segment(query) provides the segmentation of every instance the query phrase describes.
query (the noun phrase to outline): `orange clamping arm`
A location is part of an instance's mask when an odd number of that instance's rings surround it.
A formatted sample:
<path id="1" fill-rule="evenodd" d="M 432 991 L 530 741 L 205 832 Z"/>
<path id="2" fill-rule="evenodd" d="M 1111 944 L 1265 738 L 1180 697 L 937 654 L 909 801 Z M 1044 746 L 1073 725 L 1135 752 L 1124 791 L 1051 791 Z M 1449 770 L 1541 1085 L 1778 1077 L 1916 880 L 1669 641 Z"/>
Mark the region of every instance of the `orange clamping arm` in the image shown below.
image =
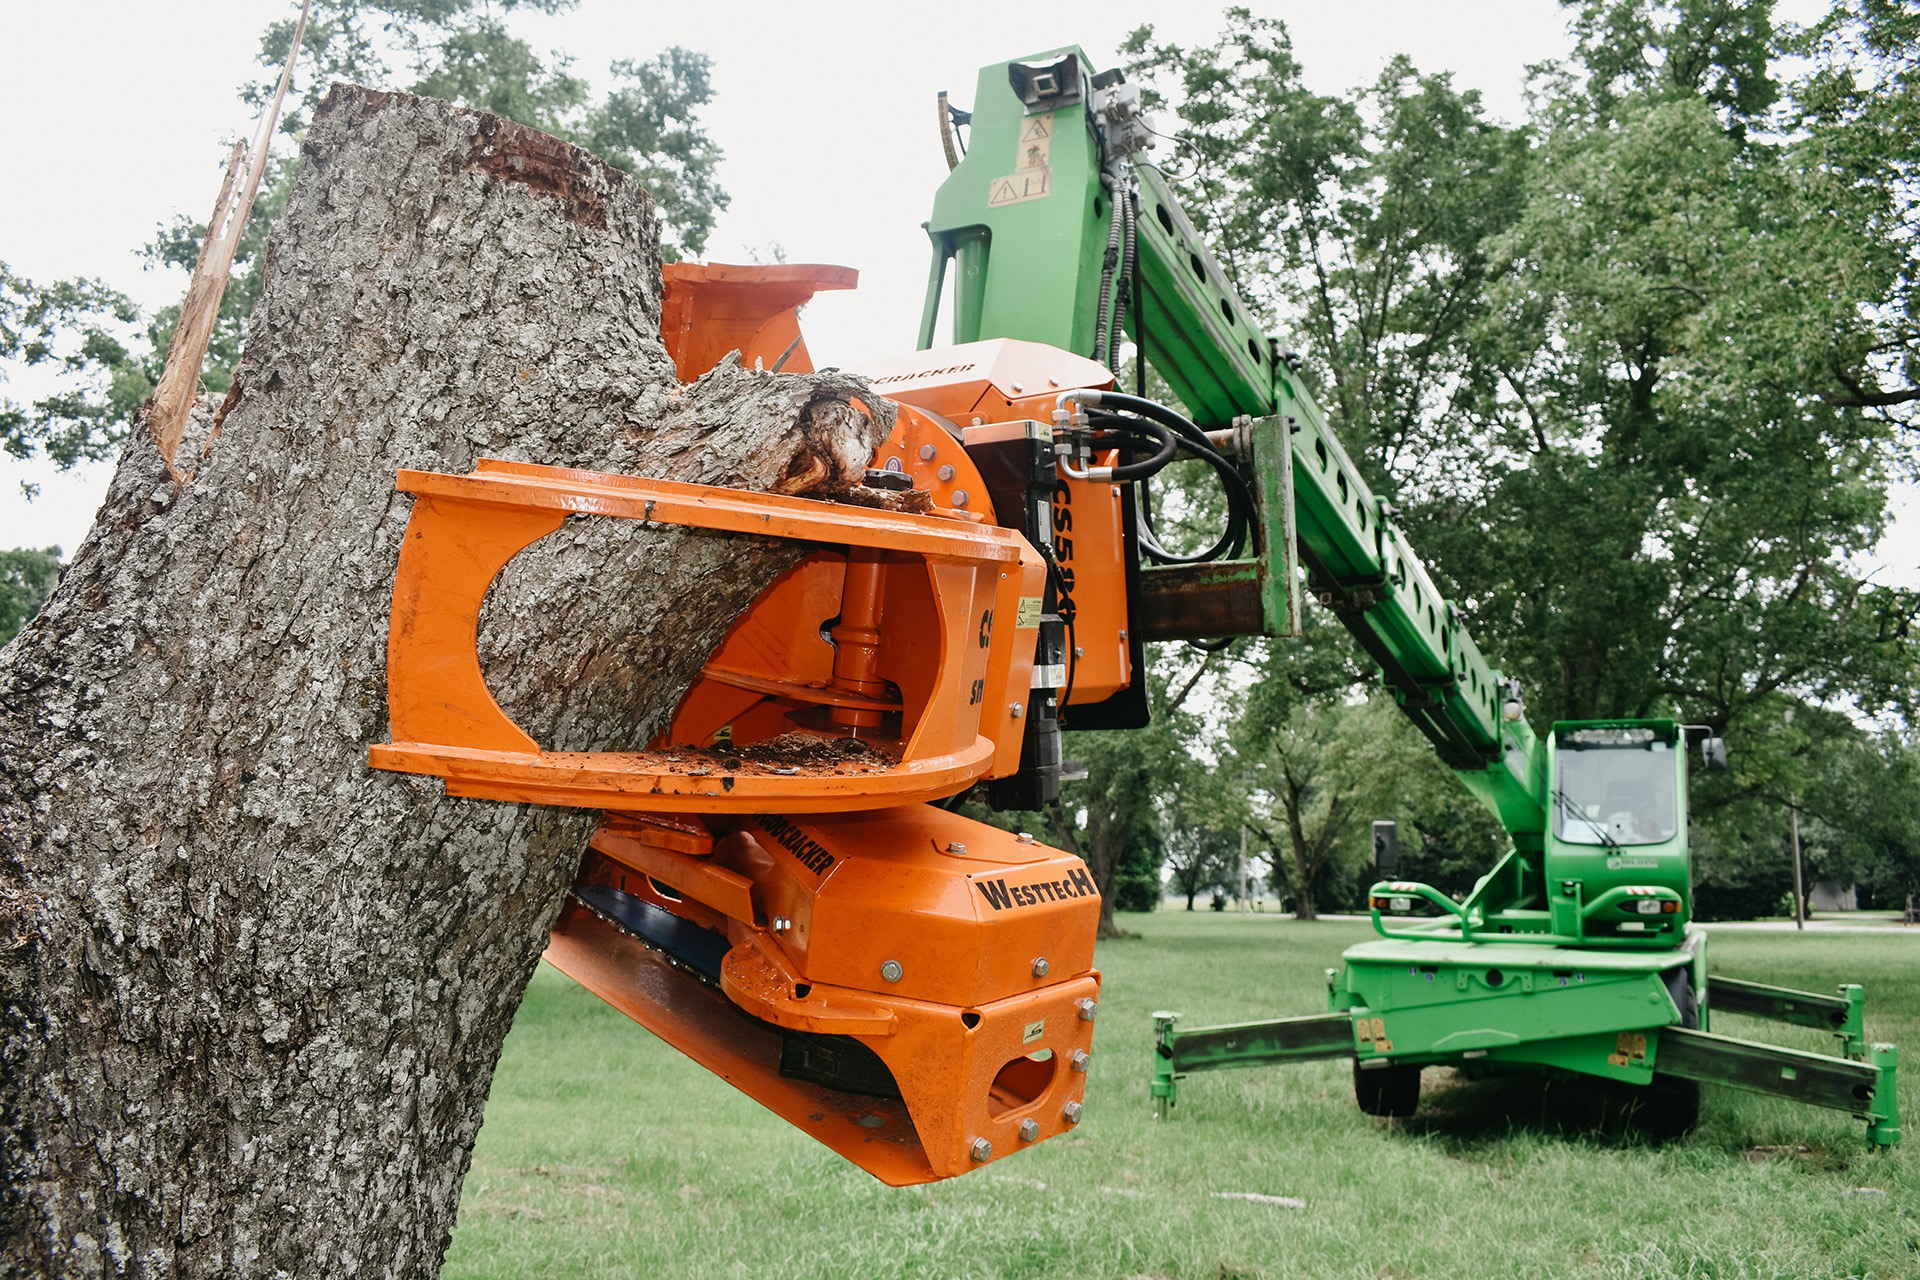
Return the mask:
<path id="1" fill-rule="evenodd" d="M 389 721 L 393 740 L 369 750 L 374 767 L 442 777 L 450 795 L 630 811 L 799 812 L 864 809 L 936 799 L 959 791 L 991 769 L 1005 724 L 986 718 L 969 690 L 1004 669 L 1006 689 L 1025 691 L 1031 675 L 1031 648 L 1019 652 L 1017 628 L 989 631 L 980 622 L 988 612 L 1015 613 L 1022 594 L 1036 594 L 1045 567 L 1031 547 L 1014 531 L 957 520 L 884 512 L 805 499 L 571 469 L 484 460 L 466 477 L 403 470 L 396 486 L 417 496 L 396 575 L 388 654 Z M 670 768 L 661 752 L 546 752 L 505 715 L 487 688 L 475 649 L 479 612 L 490 584 L 515 555 L 577 513 L 785 538 L 827 546 L 883 549 L 896 559 L 921 561 L 933 587 L 939 656 L 923 714 L 889 770 L 821 776 L 691 773 Z"/>

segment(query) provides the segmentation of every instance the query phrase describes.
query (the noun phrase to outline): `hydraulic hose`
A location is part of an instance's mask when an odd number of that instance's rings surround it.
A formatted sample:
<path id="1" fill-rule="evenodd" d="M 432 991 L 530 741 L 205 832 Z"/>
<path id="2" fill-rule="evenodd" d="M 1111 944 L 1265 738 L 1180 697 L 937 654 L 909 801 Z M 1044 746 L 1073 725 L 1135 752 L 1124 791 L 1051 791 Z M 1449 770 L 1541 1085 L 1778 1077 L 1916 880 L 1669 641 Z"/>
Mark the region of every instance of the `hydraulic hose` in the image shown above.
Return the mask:
<path id="1" fill-rule="evenodd" d="M 1115 427 L 1117 438 L 1103 439 L 1104 444 L 1138 445 L 1146 441 L 1155 447 L 1155 452 L 1146 458 L 1102 471 L 1099 478 L 1120 482 L 1129 482 L 1146 479 L 1157 473 L 1172 461 L 1182 443 L 1170 430 L 1158 423 L 1146 419 L 1117 415 L 1101 414 L 1096 421 L 1098 425 Z"/>
<path id="2" fill-rule="evenodd" d="M 1112 205 L 1108 243 L 1105 250 L 1097 297 L 1094 359 L 1104 366 L 1111 367 L 1109 344 L 1110 319 L 1114 311 L 1114 289 L 1115 273 L 1120 261 L 1122 240 L 1124 232 L 1124 192 L 1120 192 L 1120 198 L 1115 198 L 1118 186 L 1111 174 L 1103 171 L 1100 182 Z"/>
<path id="3" fill-rule="evenodd" d="M 1155 401 L 1115 391 L 1079 391 L 1070 394 L 1073 400 L 1090 407 L 1121 409 L 1162 425 L 1176 433 L 1180 447 L 1209 464 L 1221 480 L 1228 501 L 1228 527 L 1216 544 L 1192 556 L 1170 552 L 1158 543 L 1150 516 L 1143 517 L 1142 546 L 1155 561 L 1172 564 L 1199 563 L 1237 555 L 1244 547 L 1256 510 L 1251 492 L 1237 470 L 1213 448 L 1204 431 L 1181 414 Z"/>

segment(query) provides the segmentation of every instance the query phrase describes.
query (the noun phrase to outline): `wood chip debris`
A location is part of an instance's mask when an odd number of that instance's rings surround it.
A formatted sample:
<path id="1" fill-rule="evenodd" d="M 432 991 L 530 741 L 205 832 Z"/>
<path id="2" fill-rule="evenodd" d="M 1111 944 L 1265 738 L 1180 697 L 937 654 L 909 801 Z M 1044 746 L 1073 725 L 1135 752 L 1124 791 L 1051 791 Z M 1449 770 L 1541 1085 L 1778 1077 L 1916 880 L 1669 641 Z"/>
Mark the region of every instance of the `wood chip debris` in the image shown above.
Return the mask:
<path id="1" fill-rule="evenodd" d="M 1215 1198 L 1241 1200 L 1252 1203 L 1291 1209 L 1305 1209 L 1307 1205 L 1305 1200 L 1294 1197 L 1273 1195 L 1255 1192 L 1230 1192 L 1223 1191 L 1211 1193 Z"/>

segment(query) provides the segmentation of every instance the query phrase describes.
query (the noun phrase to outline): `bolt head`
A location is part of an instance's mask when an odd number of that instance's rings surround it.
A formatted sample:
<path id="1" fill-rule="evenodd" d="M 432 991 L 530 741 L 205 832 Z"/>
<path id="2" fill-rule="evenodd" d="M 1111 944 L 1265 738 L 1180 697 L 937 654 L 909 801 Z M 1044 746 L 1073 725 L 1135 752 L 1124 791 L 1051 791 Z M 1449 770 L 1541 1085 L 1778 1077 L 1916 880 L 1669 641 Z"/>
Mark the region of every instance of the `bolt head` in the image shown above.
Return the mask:
<path id="1" fill-rule="evenodd" d="M 1077 1125 L 1080 1121 L 1083 1109 L 1082 1104 L 1077 1101 L 1070 1101 L 1063 1107 L 1063 1117 L 1068 1125 Z"/>
<path id="2" fill-rule="evenodd" d="M 1015 838 L 1017 843 L 1024 844 L 1030 844 L 1034 843 L 1034 838 L 1032 834 L 1027 832 L 1017 832 Z"/>
<path id="3" fill-rule="evenodd" d="M 968 846 L 964 843 L 956 841 L 949 843 L 946 847 L 946 852 L 953 855 L 962 856 L 968 853 Z"/>
<path id="4" fill-rule="evenodd" d="M 896 983 L 902 979 L 904 972 L 903 966 L 896 960 L 889 959 L 883 962 L 880 972 L 884 980 L 890 983 Z"/>
<path id="5" fill-rule="evenodd" d="M 964 508 L 968 505 L 969 499 L 969 495 L 966 490 L 963 489 L 954 491 L 952 498 L 954 508 Z"/>
<path id="6" fill-rule="evenodd" d="M 1049 963 L 1045 957 L 1037 957 L 1031 964 L 1032 973 L 1035 978 L 1045 978 L 1049 971 Z"/>
<path id="7" fill-rule="evenodd" d="M 984 1163 L 992 1158 L 992 1145 L 986 1138 L 974 1138 L 969 1145 L 969 1156 L 975 1162 Z"/>
<path id="8" fill-rule="evenodd" d="M 1017 719 L 1022 717 L 1024 710 L 1023 704 L 1017 701 L 1010 704 L 1010 713 L 1012 718 Z"/>
<path id="9" fill-rule="evenodd" d="M 937 452 L 936 446 L 930 443 L 921 446 L 918 452 L 920 457 L 923 461 L 927 460 L 931 460 L 936 456 Z"/>
<path id="10" fill-rule="evenodd" d="M 956 473 L 954 467 L 949 464 L 943 464 L 936 472 L 938 479 L 943 482 L 951 481 Z M 927 446 L 928 451 L 934 446 Z"/>
<path id="11" fill-rule="evenodd" d="M 1036 1120 L 1030 1118 L 1023 1121 L 1019 1127 L 1018 1133 L 1020 1138 L 1023 1142 L 1031 1142 L 1036 1141 L 1039 1135 L 1039 1127 Z"/>
<path id="12" fill-rule="evenodd" d="M 1076 1006 L 1080 1020 L 1088 1022 L 1096 1021 L 1097 1014 L 1097 1002 L 1090 998 L 1083 998 L 1078 1001 Z"/>
<path id="13" fill-rule="evenodd" d="M 774 933 L 781 934 L 790 929 L 792 923 L 789 918 L 782 916 L 774 916 L 771 922 L 771 928 Z"/>
<path id="14" fill-rule="evenodd" d="M 1072 1071 L 1078 1073 L 1085 1073 L 1088 1069 L 1090 1061 L 1090 1054 L 1085 1050 L 1075 1050 L 1069 1058 L 1069 1066 Z"/>

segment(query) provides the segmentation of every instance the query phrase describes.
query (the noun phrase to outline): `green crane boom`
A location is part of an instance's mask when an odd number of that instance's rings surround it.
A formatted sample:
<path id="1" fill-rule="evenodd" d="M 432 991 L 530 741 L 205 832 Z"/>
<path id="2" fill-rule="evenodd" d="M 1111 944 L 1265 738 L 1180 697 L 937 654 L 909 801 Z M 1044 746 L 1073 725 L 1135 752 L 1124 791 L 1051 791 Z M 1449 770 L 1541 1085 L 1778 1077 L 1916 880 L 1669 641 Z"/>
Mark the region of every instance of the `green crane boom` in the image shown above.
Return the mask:
<path id="1" fill-rule="evenodd" d="M 1709 975 L 1703 933 L 1693 926 L 1686 814 L 1688 729 L 1670 719 L 1557 723 L 1543 740 L 1528 725 L 1518 687 L 1491 666 L 1410 545 L 1390 506 L 1370 491 L 1288 357 L 1254 325 L 1250 311 L 1156 169 L 1137 160 L 1153 139 L 1136 90 L 1117 72 L 1096 73 L 1076 47 L 983 67 L 970 116 L 970 147 L 938 192 L 928 230 L 934 250 L 918 345 L 931 347 L 950 278 L 954 342 L 1020 338 L 1090 356 L 1117 371 L 1123 335 L 1246 480 L 1258 512 L 1250 554 L 1203 563 L 1160 562 L 1140 568 L 1138 617 L 1147 639 L 1298 634 L 1298 572 L 1378 664 L 1398 705 L 1506 829 L 1514 847 L 1461 903 L 1421 883 L 1381 880 L 1368 894 L 1378 940 L 1348 949 L 1343 972 L 1330 969 L 1327 1015 L 1177 1032 L 1174 1014 L 1158 1015 L 1153 1096 L 1168 1110 L 1184 1072 L 1334 1056 L 1352 1057 L 1359 1104 L 1373 1114 L 1411 1114 L 1424 1065 L 1559 1071 L 1640 1088 L 1644 1123 L 1678 1132 L 1692 1124 L 1703 1079 L 1848 1111 L 1866 1121 L 1873 1144 L 1897 1142 L 1893 1047 L 1867 1044 L 1858 986 L 1828 998 Z M 1842 1055 L 1828 1058 L 1710 1034 L 1711 1008 L 1796 1022 L 1813 1016 L 1840 1038 Z M 1201 428 L 1141 398 L 1132 405 L 1201 435 Z M 1072 418 L 1063 409 L 1055 424 L 1071 451 Z"/>

